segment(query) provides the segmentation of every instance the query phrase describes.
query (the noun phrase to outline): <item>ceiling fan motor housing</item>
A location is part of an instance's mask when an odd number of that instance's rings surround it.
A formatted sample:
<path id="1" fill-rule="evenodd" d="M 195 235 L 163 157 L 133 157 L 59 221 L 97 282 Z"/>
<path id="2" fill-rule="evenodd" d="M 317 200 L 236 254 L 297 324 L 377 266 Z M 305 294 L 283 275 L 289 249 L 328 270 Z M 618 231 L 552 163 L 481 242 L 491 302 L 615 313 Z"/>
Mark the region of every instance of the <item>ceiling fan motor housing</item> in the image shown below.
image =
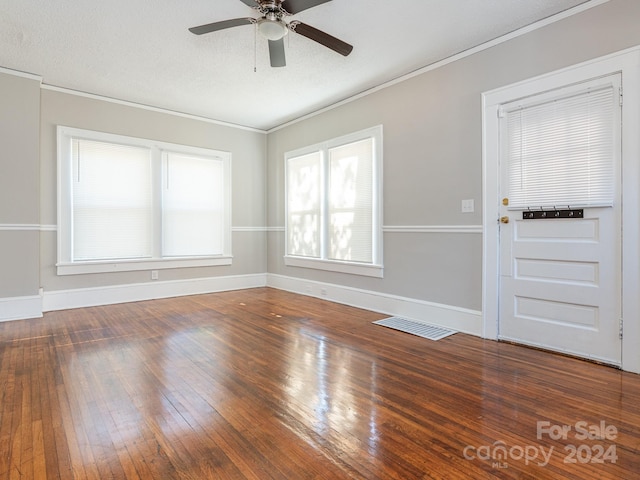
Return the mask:
<path id="1" fill-rule="evenodd" d="M 287 34 L 288 30 L 285 24 L 279 19 L 274 15 L 272 19 L 270 13 L 267 16 L 259 20 L 258 21 L 258 29 L 262 35 L 266 38 L 270 40 L 278 40 L 282 38 Z"/>

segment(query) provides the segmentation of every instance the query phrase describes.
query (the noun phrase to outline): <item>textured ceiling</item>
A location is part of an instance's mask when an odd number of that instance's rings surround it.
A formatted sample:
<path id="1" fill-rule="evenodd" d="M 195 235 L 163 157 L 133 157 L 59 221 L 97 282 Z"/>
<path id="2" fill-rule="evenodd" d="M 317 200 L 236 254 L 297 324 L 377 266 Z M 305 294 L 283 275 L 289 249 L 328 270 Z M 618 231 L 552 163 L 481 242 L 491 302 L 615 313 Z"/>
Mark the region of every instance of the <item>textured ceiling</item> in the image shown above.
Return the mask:
<path id="1" fill-rule="evenodd" d="M 540 20 L 587 2 L 578 0 L 335 0 L 304 11 L 293 17 L 352 44 L 354 49 L 350 56 L 344 57 L 298 34 L 289 34 L 285 39 L 287 67 L 270 68 L 267 41 L 256 35 L 254 27 L 249 25 L 198 36 L 187 31 L 189 27 L 234 18 L 259 15 L 239 0 L 110 0 L 101 2 L 81 0 L 0 0 L 0 66 L 41 76 L 44 84 L 147 105 L 259 129 L 267 130 L 342 100 Z"/>

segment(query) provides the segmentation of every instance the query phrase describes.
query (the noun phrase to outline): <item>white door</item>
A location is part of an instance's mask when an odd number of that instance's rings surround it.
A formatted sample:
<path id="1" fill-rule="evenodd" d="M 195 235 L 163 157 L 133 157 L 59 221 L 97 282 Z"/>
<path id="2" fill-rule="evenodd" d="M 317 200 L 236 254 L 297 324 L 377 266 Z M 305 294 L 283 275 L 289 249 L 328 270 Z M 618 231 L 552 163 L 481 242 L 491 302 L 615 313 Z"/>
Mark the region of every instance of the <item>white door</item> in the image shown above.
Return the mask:
<path id="1" fill-rule="evenodd" d="M 502 106 L 500 124 L 500 243 L 499 338 L 617 365 L 621 365 L 621 264 L 620 125 L 619 74 L 518 100 Z"/>

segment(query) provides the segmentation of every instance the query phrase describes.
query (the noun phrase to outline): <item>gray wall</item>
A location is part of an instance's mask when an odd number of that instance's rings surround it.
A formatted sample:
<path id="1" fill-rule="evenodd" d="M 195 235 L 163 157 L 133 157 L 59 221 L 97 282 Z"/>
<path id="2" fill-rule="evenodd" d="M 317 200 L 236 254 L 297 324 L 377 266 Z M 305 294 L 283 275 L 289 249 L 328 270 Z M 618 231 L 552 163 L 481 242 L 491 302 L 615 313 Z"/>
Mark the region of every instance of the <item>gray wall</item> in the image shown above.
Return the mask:
<path id="1" fill-rule="evenodd" d="M 384 124 L 384 226 L 482 225 L 482 119 L 481 96 L 483 92 L 640 44 L 640 0 L 613 0 L 604 4 L 378 91 L 271 133 L 268 140 L 268 223 L 275 228 L 284 226 L 284 154 L 288 151 L 378 124 Z M 269 233 L 268 250 L 268 271 L 272 273 L 351 287 L 477 310 L 482 308 L 482 238 L 479 233 L 398 233 L 389 231 L 384 234 L 384 279 L 375 279 L 285 266 L 283 262 L 284 234 L 281 230 Z M 476 213 L 461 214 L 461 199 L 475 199 Z"/>
<path id="2" fill-rule="evenodd" d="M 233 231 L 233 266 L 162 270 L 160 281 L 268 272 L 472 309 L 481 310 L 482 240 L 480 233 L 400 233 L 389 231 L 384 234 L 385 278 L 377 279 L 284 266 L 284 209 L 284 152 L 382 123 L 384 130 L 384 226 L 482 225 L 482 158 L 481 92 L 640 44 L 640 0 L 613 0 L 597 7 L 376 92 L 265 135 L 261 133 L 42 88 L 37 79 L 0 73 L 0 140 L 3 146 L 0 166 L 0 299 L 36 295 L 41 285 L 47 291 L 149 282 L 149 272 L 126 272 L 59 277 L 55 274 L 56 232 L 45 227 L 56 224 L 56 124 L 230 151 L 233 155 L 233 227 L 249 227 Z M 461 199 L 475 199 L 476 213 L 461 214 Z M 264 227 L 276 227 L 266 234 Z"/>
<path id="3" fill-rule="evenodd" d="M 39 287 L 39 200 L 39 110 L 40 88 L 39 80 L 0 73 L 0 166 L 0 298 L 37 296 Z"/>

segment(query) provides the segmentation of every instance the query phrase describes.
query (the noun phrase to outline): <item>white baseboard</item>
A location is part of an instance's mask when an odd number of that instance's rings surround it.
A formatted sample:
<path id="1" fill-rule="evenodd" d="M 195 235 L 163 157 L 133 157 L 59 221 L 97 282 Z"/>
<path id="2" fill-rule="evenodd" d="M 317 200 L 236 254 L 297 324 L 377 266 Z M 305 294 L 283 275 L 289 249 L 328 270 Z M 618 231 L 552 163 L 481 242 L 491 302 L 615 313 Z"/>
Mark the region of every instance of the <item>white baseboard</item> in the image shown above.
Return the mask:
<path id="1" fill-rule="evenodd" d="M 482 336 L 482 312 L 474 310 L 381 293 L 337 285 L 272 274 L 267 274 L 267 286 L 361 308 L 395 316 L 399 316 L 431 325 L 435 325 L 478 336 Z"/>
<path id="2" fill-rule="evenodd" d="M 136 284 L 122 285 L 55 291 L 44 291 L 42 311 L 51 311 L 94 306 L 156 299 L 200 294 L 266 286 L 266 274 L 245 275 L 203 278 L 175 281 L 158 281 Z"/>
<path id="3" fill-rule="evenodd" d="M 39 295 L 32 295 L 34 296 L 29 296 L 6 298 L 0 298 L 0 322 L 15 320 L 34 318 L 39 318 L 43 316 L 42 310 L 43 298 Z"/>
<path id="4" fill-rule="evenodd" d="M 42 295 L 0 299 L 0 321 L 4 321 L 42 317 L 42 312 L 156 299 L 243 289 L 267 286 L 300 294 L 307 295 L 390 315 L 399 316 L 421 322 L 444 327 L 478 336 L 482 335 L 482 313 L 478 311 L 371 291 L 273 274 L 262 273 L 257 274 L 217 277 L 172 281 L 155 281 L 138 284 L 121 285 L 54 291 L 45 291 Z"/>

